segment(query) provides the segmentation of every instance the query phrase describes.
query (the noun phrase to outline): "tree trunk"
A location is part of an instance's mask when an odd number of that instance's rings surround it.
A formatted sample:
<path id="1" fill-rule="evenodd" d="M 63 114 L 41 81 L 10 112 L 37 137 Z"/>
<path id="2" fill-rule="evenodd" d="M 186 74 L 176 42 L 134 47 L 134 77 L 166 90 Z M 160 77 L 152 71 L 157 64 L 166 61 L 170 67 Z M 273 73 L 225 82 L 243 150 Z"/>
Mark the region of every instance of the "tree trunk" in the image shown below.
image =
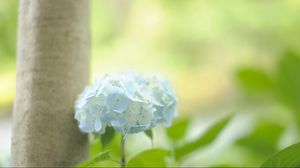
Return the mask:
<path id="1" fill-rule="evenodd" d="M 74 110 L 73 105 L 76 97 L 88 81 L 89 68 L 90 42 L 89 11 L 89 0 L 20 0 L 19 11 L 18 45 L 17 58 L 17 83 L 16 98 L 14 106 L 13 119 L 12 158 L 12 166 L 23 166 L 28 167 L 37 166 L 41 167 L 56 166 L 73 166 L 87 157 L 88 145 L 87 136 L 81 133 L 74 118 Z"/>

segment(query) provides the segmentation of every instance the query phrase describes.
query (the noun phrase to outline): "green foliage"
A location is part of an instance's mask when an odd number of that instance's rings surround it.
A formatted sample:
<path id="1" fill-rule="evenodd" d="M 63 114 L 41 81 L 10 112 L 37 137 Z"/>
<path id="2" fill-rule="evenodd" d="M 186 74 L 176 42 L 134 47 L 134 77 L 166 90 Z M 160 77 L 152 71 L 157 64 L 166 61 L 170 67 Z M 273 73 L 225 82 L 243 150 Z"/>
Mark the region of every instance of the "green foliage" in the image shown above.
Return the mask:
<path id="1" fill-rule="evenodd" d="M 188 119 L 179 119 L 175 121 L 174 121 L 173 125 L 167 129 L 167 133 L 170 138 L 174 140 L 178 140 L 183 138 L 185 136 L 187 128 L 188 128 L 189 124 L 189 123 Z"/>
<path id="2" fill-rule="evenodd" d="M 279 124 L 267 121 L 260 121 L 256 126 L 254 130 L 248 135 L 244 137 L 243 137 L 236 142 L 239 145 L 241 145 L 250 149 L 254 152 L 261 157 L 267 156 L 277 151 L 277 146 L 279 139 L 281 136 L 284 130 L 284 128 L 280 125 Z"/>
<path id="3" fill-rule="evenodd" d="M 150 149 L 143 151 L 128 161 L 128 167 L 167 167 L 166 158 L 169 157 L 174 157 L 178 160 L 182 159 L 185 156 L 209 144 L 215 140 L 215 139 L 222 131 L 229 122 L 232 117 L 231 115 L 223 118 L 215 123 L 200 137 L 194 141 L 175 148 L 173 153 L 167 150 L 158 148 Z M 90 152 L 91 158 L 78 166 L 82 167 L 87 166 L 112 166 L 112 162 L 108 163 L 103 161 L 112 161 L 120 163 L 113 158 L 120 158 L 120 151 L 119 138 L 115 138 L 118 136 L 108 136 L 109 142 L 105 147 L 118 152 L 110 155 L 108 151 L 103 152 L 103 144 L 102 139 L 96 138 L 92 142 L 90 146 L 91 148 Z M 185 119 L 175 121 L 172 127 L 168 128 L 167 135 L 169 135 L 172 140 L 176 141 L 184 138 L 185 133 L 187 128 L 189 124 L 189 120 Z M 149 130 L 144 133 L 150 138 L 153 139 L 153 134 L 152 130 Z M 177 129 L 179 133 L 174 133 Z M 100 138 L 106 137 L 104 135 Z"/>
<path id="4" fill-rule="evenodd" d="M 96 163 L 99 162 L 110 159 L 109 152 L 110 151 L 104 151 L 96 155 L 92 158 L 87 160 L 76 167 L 87 167 L 91 166 Z"/>
<path id="5" fill-rule="evenodd" d="M 9 72 L 15 69 L 16 47 L 16 41 L 17 27 L 18 1 L 16 0 L 13 0 L 9 1 L 0 1 L 0 54 L 0 75 L 4 72 Z"/>
<path id="6" fill-rule="evenodd" d="M 18 1 L 14 0 L 8 2 L 4 1 L 1 1 L 0 4 L 1 8 L 0 9 L 0 16 L 1 20 L 0 25 L 0 36 L 1 34 L 0 43 L 0 58 L 7 60 L 13 58 L 14 61 L 14 59 L 16 51 L 16 41 L 17 17 Z"/>
<path id="7" fill-rule="evenodd" d="M 288 50 L 282 54 L 278 64 L 277 72 L 273 74 L 273 79 L 263 71 L 256 68 L 242 68 L 238 69 L 236 74 L 236 78 L 241 87 L 246 90 L 248 95 L 253 95 L 253 93 L 261 93 L 273 98 L 275 94 L 275 100 L 281 102 L 288 107 L 294 112 L 299 127 L 300 129 L 300 88 L 299 90 L 300 82 L 300 76 L 299 78 L 300 70 L 300 58 L 299 54 L 290 50 Z"/>
<path id="8" fill-rule="evenodd" d="M 93 138 L 91 136 L 90 144 L 89 149 L 90 147 L 90 156 L 93 156 L 106 149 L 109 149 L 110 151 L 110 155 L 113 156 L 119 156 L 120 154 L 120 148 L 119 150 L 120 144 L 120 139 L 121 135 L 115 132 L 114 135 L 111 140 L 107 143 L 105 147 L 103 145 L 102 140 L 103 142 L 101 135 L 98 136 Z"/>
<path id="9" fill-rule="evenodd" d="M 273 82 L 271 78 L 263 71 L 258 69 L 250 68 L 241 68 L 237 70 L 236 77 L 239 83 L 244 89 L 250 93 L 256 92 L 255 93 L 270 91 L 271 90 L 273 86 Z"/>
<path id="10" fill-rule="evenodd" d="M 300 167 L 300 143 L 298 143 L 293 145 L 292 145 L 275 154 L 268 159 L 263 163 L 261 167 L 296 167 Z"/>
<path id="11" fill-rule="evenodd" d="M 153 130 L 151 129 L 144 131 L 148 138 L 149 137 L 152 141 L 153 139 Z"/>
<path id="12" fill-rule="evenodd" d="M 264 72 L 255 68 L 246 68 L 238 70 L 236 78 L 244 89 L 249 92 L 246 94 L 252 96 L 252 93 L 258 92 L 270 97 L 274 97 L 275 101 L 292 111 L 299 130 L 300 128 L 300 92 L 299 88 L 300 84 L 300 55 L 294 51 L 288 50 L 282 54 L 279 60 L 276 71 L 272 74 L 272 78 L 270 77 Z M 245 147 L 246 147 L 254 152 L 261 158 L 266 157 L 273 153 L 277 152 L 278 143 L 283 134 L 284 128 L 282 125 L 264 120 L 259 122 L 251 134 L 241 138 L 236 143 Z M 293 149 L 285 151 L 283 151 L 269 159 L 264 165 L 268 167 L 279 166 L 300 166 L 299 164 L 295 164 L 298 158 L 292 153 Z"/>
<path id="13" fill-rule="evenodd" d="M 78 167 L 89 167 L 88 164 L 92 167 L 119 167 L 120 165 L 119 159 L 113 159 L 115 158 L 119 158 L 121 154 L 120 149 L 120 135 L 114 133 L 114 136 L 111 136 L 111 138 L 104 148 L 103 146 L 102 139 L 101 135 L 96 137 L 91 137 L 89 148 L 89 158 L 84 162 L 78 165 Z"/>
<path id="14" fill-rule="evenodd" d="M 300 110 L 300 88 L 299 90 L 300 82 L 300 60 L 299 55 L 293 52 L 289 51 L 288 50 L 285 54 L 284 52 L 282 59 L 281 59 L 279 64 L 278 81 L 278 90 L 280 98 L 285 103 L 291 107 L 296 110 Z"/>
<path id="15" fill-rule="evenodd" d="M 121 141 L 120 143 L 121 135 L 116 133 L 115 134 L 112 140 L 107 145 L 105 148 L 106 149 L 102 148 L 102 150 L 108 149 L 106 150 L 110 150 L 110 156 L 113 158 L 119 158 L 121 154 Z"/>
<path id="16" fill-rule="evenodd" d="M 165 161 L 166 157 L 170 156 L 170 152 L 166 150 L 162 149 L 151 149 L 149 150 L 143 151 L 143 152 L 134 157 L 128 162 L 127 166 L 130 167 L 166 167 L 167 165 Z"/>
<path id="17" fill-rule="evenodd" d="M 102 147 L 104 148 L 113 140 L 115 133 L 115 132 L 114 128 L 110 127 L 107 127 L 104 134 L 102 136 L 101 134 L 101 139 Z"/>
<path id="18" fill-rule="evenodd" d="M 181 159 L 185 156 L 207 145 L 208 145 L 215 140 L 229 122 L 231 120 L 232 116 L 231 115 L 222 119 L 214 124 L 201 136 L 195 140 L 189 143 L 179 147 L 175 148 L 175 156 L 176 160 L 180 160 Z"/>
<path id="19" fill-rule="evenodd" d="M 277 87 L 278 98 L 286 105 L 292 109 L 296 118 L 296 119 L 298 126 L 299 130 L 300 128 L 300 88 L 299 90 L 300 82 L 300 59 L 298 54 L 291 51 L 287 51 L 287 52 L 283 54 L 281 61 L 280 59 L 279 67 Z"/>
<path id="20" fill-rule="evenodd" d="M 95 156 L 101 152 L 102 151 L 102 147 L 100 141 L 100 140 L 101 139 L 97 138 L 92 141 L 90 141 L 89 146 L 89 154 L 90 158 L 94 157 Z"/>

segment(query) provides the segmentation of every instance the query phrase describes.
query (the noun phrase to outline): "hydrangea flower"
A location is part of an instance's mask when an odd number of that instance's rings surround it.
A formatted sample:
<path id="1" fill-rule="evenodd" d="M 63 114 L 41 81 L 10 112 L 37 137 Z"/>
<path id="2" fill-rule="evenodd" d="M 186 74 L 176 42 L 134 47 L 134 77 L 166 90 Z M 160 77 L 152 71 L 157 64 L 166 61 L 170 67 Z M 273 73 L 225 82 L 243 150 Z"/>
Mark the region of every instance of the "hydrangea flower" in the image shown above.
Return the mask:
<path id="1" fill-rule="evenodd" d="M 159 123 L 170 126 L 173 118 L 177 113 L 176 109 L 177 103 L 177 99 L 173 91 L 169 82 L 161 77 L 155 76 L 151 76 L 147 77 L 133 72 L 127 72 L 123 73 L 119 73 L 106 75 L 101 79 L 97 81 L 93 85 L 87 86 L 77 99 L 75 105 L 75 119 L 78 121 L 80 130 L 87 133 L 92 133 L 103 134 L 107 126 L 112 127 L 123 135 L 130 133 L 136 133 L 150 129 L 154 127 Z"/>

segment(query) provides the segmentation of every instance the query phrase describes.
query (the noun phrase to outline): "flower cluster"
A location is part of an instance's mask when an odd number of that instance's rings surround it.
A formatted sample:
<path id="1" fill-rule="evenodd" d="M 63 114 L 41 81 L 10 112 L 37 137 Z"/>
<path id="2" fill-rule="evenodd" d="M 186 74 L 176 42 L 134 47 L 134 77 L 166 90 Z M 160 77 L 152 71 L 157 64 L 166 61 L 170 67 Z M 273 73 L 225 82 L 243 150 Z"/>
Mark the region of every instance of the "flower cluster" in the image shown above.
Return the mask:
<path id="1" fill-rule="evenodd" d="M 96 81 L 94 85 L 88 86 L 85 89 L 80 95 L 75 104 L 75 117 L 78 121 L 80 130 L 87 133 L 93 133 L 104 134 L 106 126 L 115 127 L 113 128 L 124 135 L 131 133 L 137 133 L 154 127 L 157 123 L 161 123 L 167 126 L 171 124 L 172 119 L 176 114 L 177 99 L 168 81 L 158 76 L 152 76 L 146 77 L 142 75 L 131 72 L 125 72 L 127 73 L 122 73 L 106 75 L 100 80 Z"/>

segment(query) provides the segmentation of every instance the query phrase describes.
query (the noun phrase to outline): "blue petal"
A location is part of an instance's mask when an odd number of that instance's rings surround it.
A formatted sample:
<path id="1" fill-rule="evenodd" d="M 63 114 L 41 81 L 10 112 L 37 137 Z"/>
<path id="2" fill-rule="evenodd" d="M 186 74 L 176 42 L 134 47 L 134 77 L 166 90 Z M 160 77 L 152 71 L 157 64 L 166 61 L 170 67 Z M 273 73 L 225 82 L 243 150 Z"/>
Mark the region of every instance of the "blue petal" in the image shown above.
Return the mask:
<path id="1" fill-rule="evenodd" d="M 76 101 L 75 108 L 82 108 L 86 105 L 87 101 L 88 100 L 82 98 L 80 99 L 79 99 Z"/>
<path id="2" fill-rule="evenodd" d="M 96 95 L 96 93 L 94 89 L 90 86 L 87 86 L 84 91 L 83 94 L 84 92 L 84 98 L 87 99 Z"/>
<path id="3" fill-rule="evenodd" d="M 129 104 L 130 103 L 130 99 L 125 95 L 121 93 L 112 93 L 108 95 L 107 100 L 107 105 L 114 111 L 120 113 L 124 112 L 125 110 Z"/>
<path id="4" fill-rule="evenodd" d="M 95 129 L 97 132 L 101 130 L 102 126 L 102 124 L 100 118 L 99 118 L 95 120 Z"/>
<path id="5" fill-rule="evenodd" d="M 126 119 L 122 117 L 118 117 L 116 118 L 111 121 L 111 125 L 114 127 L 120 127 L 124 126 L 125 122 L 126 124 Z"/>
<path id="6" fill-rule="evenodd" d="M 94 127 L 92 123 L 94 123 L 89 119 L 84 119 L 86 120 L 81 120 L 79 127 L 81 130 L 81 131 L 89 133 L 90 132 L 94 131 Z"/>

